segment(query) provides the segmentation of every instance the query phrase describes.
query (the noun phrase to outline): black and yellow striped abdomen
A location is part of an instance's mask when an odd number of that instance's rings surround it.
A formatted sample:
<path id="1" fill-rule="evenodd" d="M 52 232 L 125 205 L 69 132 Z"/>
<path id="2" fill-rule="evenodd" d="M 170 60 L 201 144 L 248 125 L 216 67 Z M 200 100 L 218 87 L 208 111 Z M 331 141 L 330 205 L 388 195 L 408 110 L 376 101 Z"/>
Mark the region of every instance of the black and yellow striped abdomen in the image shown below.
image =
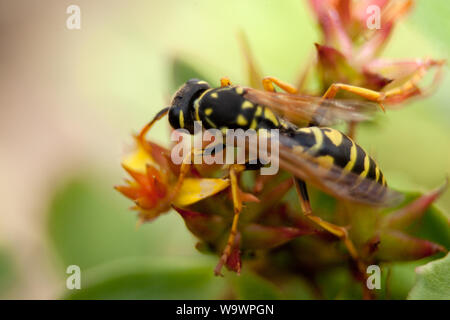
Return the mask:
<path id="1" fill-rule="evenodd" d="M 320 165 L 325 167 L 333 165 L 358 175 L 363 178 L 367 178 L 385 186 L 386 182 L 382 173 L 375 161 L 357 144 L 351 139 L 339 131 L 331 128 L 308 127 L 306 128 L 300 128 L 286 134 L 290 137 L 291 144 L 289 147 L 293 148 L 295 152 L 305 152 L 312 156 Z"/>

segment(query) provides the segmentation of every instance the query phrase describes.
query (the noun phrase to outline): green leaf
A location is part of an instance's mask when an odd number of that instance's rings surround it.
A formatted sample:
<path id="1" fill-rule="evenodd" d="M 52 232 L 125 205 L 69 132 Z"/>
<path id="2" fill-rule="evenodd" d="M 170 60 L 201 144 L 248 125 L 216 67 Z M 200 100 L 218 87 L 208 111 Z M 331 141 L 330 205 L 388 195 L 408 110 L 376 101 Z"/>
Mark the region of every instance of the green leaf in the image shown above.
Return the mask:
<path id="1" fill-rule="evenodd" d="M 299 276 L 300 277 L 292 277 L 285 280 L 281 287 L 282 292 L 283 296 L 283 299 L 292 300 L 312 300 L 317 298 L 312 287 L 306 280 Z"/>
<path id="2" fill-rule="evenodd" d="M 343 267 L 338 267 L 329 270 L 318 273 L 316 280 L 321 293 L 324 299 L 342 300 L 351 299 L 362 299 L 362 285 L 355 281 L 347 268 Z"/>
<path id="3" fill-rule="evenodd" d="M 450 222 L 447 216 L 436 205 L 432 204 L 421 214 L 416 217 L 416 221 L 412 221 L 405 229 L 407 233 L 418 238 L 425 239 L 441 245 L 447 249 L 450 249 L 450 227 L 449 229 Z M 397 209 L 405 207 L 424 194 L 417 192 L 401 192 L 404 194 L 405 198 L 404 202 Z"/>
<path id="4" fill-rule="evenodd" d="M 402 232 L 395 230 L 382 230 L 379 234 L 379 244 L 378 249 L 375 253 L 376 258 L 382 261 L 412 261 L 427 257 L 441 252 L 445 252 L 445 249 L 441 246 L 427 240 L 416 238 Z"/>
<path id="5" fill-rule="evenodd" d="M 448 250 L 450 250 L 450 227 L 449 229 L 450 222 L 446 215 L 437 207 L 433 205 L 428 208 L 423 217 L 423 218 L 410 228 L 413 230 L 412 234 L 420 238 L 426 239 L 442 245 Z"/>
<path id="6" fill-rule="evenodd" d="M 230 272 L 225 274 L 225 277 L 230 279 L 235 294 L 237 299 L 244 300 L 267 300 L 280 299 L 282 298 L 282 294 L 279 288 L 278 288 L 273 284 L 257 275 L 248 271 L 244 271 L 241 275 L 233 274 Z"/>
<path id="7" fill-rule="evenodd" d="M 83 270 L 110 261 L 128 257 L 157 256 L 167 256 L 169 251 L 171 256 L 184 255 L 201 256 L 194 250 L 194 243 L 181 218 L 172 213 L 166 214 L 155 221 L 136 229 L 136 212 L 129 210 L 131 202 L 113 189 L 113 183 L 118 181 L 109 181 L 103 177 L 82 174 L 67 181 L 56 193 L 51 204 L 48 219 L 48 230 L 50 239 L 62 265 L 61 275 L 65 276 L 66 267 L 73 264 L 78 266 Z"/>
<path id="8" fill-rule="evenodd" d="M 220 298 L 226 283 L 223 278 L 214 277 L 211 259 L 202 259 L 195 262 L 179 259 L 162 259 L 158 260 L 140 259 L 128 259 L 107 264 L 81 273 L 82 278 L 81 289 L 77 290 L 67 290 L 63 296 L 67 299 L 215 299 Z"/>
<path id="9" fill-rule="evenodd" d="M 378 299 L 383 299 L 402 300 L 406 299 L 415 282 L 416 275 L 415 274 L 415 268 L 428 262 L 432 259 L 430 258 L 407 262 L 387 263 L 382 265 L 382 281 L 381 290 L 378 294 Z"/>
<path id="10" fill-rule="evenodd" d="M 436 260 L 420 267 L 416 268 L 417 277 L 417 281 L 410 293 L 407 299 L 416 300 L 450 300 L 450 254 L 447 254 L 447 256 L 441 259 Z"/>
<path id="11" fill-rule="evenodd" d="M 214 83 L 209 79 L 190 63 L 183 59 L 175 57 L 172 62 L 172 88 L 174 92 L 176 90 L 188 80 L 192 78 L 195 78 L 206 81 L 211 84 Z"/>

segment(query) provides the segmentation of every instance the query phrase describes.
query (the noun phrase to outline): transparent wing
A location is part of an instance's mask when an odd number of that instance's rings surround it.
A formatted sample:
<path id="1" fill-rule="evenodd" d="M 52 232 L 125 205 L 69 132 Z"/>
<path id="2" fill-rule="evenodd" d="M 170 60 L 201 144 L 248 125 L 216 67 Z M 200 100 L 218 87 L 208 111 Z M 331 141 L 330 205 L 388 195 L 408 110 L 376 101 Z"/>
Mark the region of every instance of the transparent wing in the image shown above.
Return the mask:
<path id="1" fill-rule="evenodd" d="M 305 152 L 299 151 L 291 146 L 298 144 L 291 138 L 281 134 L 278 140 L 273 145 L 278 146 L 279 153 L 279 157 L 273 157 L 272 161 L 278 162 L 279 167 L 291 173 L 295 176 L 331 195 L 337 198 L 359 203 L 377 206 L 393 206 L 402 201 L 403 195 L 371 179 L 365 178 L 351 172 L 344 170 L 336 165 L 319 163 L 317 159 Z M 271 141 L 268 146 L 272 145 Z M 271 154 L 274 154 L 271 149 Z"/>
<path id="2" fill-rule="evenodd" d="M 244 97 L 254 103 L 268 107 L 280 116 L 296 125 L 304 125 L 305 123 L 313 123 L 320 126 L 329 126 L 341 122 L 359 122 L 368 120 L 372 118 L 374 113 L 380 109 L 379 105 L 370 101 L 356 100 L 332 99 L 323 99 L 320 97 L 297 94 L 291 94 L 280 92 L 272 92 L 259 90 L 251 88 L 245 88 Z"/>

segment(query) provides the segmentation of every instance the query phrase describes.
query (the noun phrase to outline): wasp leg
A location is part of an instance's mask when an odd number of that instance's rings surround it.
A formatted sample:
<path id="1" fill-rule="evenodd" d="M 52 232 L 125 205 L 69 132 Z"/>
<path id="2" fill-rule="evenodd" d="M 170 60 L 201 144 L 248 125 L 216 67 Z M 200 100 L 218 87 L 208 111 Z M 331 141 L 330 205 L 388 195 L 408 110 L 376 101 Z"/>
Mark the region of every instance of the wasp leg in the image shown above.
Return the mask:
<path id="1" fill-rule="evenodd" d="M 392 89 L 385 91 L 386 99 L 391 99 L 395 100 L 395 98 L 404 96 L 413 95 L 419 93 L 422 95 L 426 95 L 431 89 L 431 87 L 426 90 L 421 89 L 418 85 L 423 78 L 431 67 L 436 67 L 438 68 L 434 76 L 432 86 L 438 82 L 441 76 L 442 68 L 445 64 L 445 60 L 440 60 L 424 59 L 426 60 L 415 63 L 419 65 L 417 71 L 415 71 L 409 80 L 405 82 L 401 85 L 394 87 Z"/>
<path id="2" fill-rule="evenodd" d="M 174 188 L 173 187 L 172 196 L 173 198 L 178 194 L 179 190 L 180 190 L 185 178 L 189 171 L 193 158 L 197 155 L 202 155 L 204 151 L 202 150 L 195 149 L 191 149 L 191 150 L 188 155 L 184 157 L 181 165 L 179 174 L 177 182 Z"/>
<path id="3" fill-rule="evenodd" d="M 221 87 L 225 87 L 233 85 L 232 84 L 229 78 L 227 77 L 223 77 L 220 79 Z"/>
<path id="4" fill-rule="evenodd" d="M 235 244 L 235 240 L 237 232 L 238 224 L 240 213 L 242 209 L 242 202 L 240 196 L 240 191 L 238 181 L 238 174 L 243 171 L 245 167 L 241 165 L 231 165 L 229 172 L 231 186 L 231 190 L 234 210 L 234 213 L 231 230 L 225 247 L 222 254 L 220 259 L 214 271 L 215 276 L 222 275 L 221 270 L 223 266 L 227 261 L 231 253 L 232 249 Z"/>
<path id="5" fill-rule="evenodd" d="M 350 239 L 348 235 L 348 231 L 343 227 L 338 226 L 323 220 L 319 217 L 313 215 L 305 182 L 302 180 L 294 178 L 294 182 L 297 193 L 299 197 L 302 210 L 306 218 L 312 221 L 324 229 L 341 239 L 342 239 L 349 252 L 351 256 L 355 261 L 359 261 L 359 256 L 355 247 L 353 243 Z"/>
<path id="6" fill-rule="evenodd" d="M 298 93 L 298 90 L 294 86 L 283 81 L 277 78 L 268 76 L 269 77 L 264 77 L 262 81 L 263 85 L 263 88 L 267 91 L 275 92 L 275 88 L 273 84 L 275 84 L 283 90 L 288 93 L 294 94 Z"/>
<path id="7" fill-rule="evenodd" d="M 377 102 L 382 110 L 385 111 L 384 105 L 380 102 L 386 98 L 386 93 L 376 91 L 356 86 L 339 83 L 333 83 L 327 90 L 322 97 L 324 99 L 330 99 L 334 98 L 339 90 L 342 90 L 356 94 L 369 100 Z M 356 129 L 356 123 L 350 121 L 349 126 L 348 135 L 350 138 L 354 138 Z"/>
<path id="8" fill-rule="evenodd" d="M 369 100 L 374 101 L 378 103 L 384 112 L 385 109 L 381 102 L 387 97 L 385 93 L 372 90 L 356 86 L 339 83 L 334 83 L 330 85 L 330 86 L 322 97 L 324 99 L 330 99 L 334 98 L 339 90 L 342 90 L 356 94 Z"/>
<path id="9" fill-rule="evenodd" d="M 396 87 L 385 92 L 386 96 L 386 98 L 395 98 L 396 96 L 400 96 L 404 94 L 414 93 L 415 91 L 420 90 L 417 85 L 417 84 L 424 75 L 426 73 L 425 70 L 420 69 L 421 72 L 416 73 L 411 80 L 408 81 L 402 85 L 398 87 Z"/>
<path id="10" fill-rule="evenodd" d="M 410 80 L 406 81 L 403 85 L 396 87 L 393 88 L 385 92 L 386 96 L 386 98 L 395 98 L 396 96 L 400 96 L 417 92 L 421 93 L 421 89 L 418 86 L 418 84 L 423 77 L 425 76 L 427 70 L 424 66 L 415 72 L 415 73 L 411 78 Z"/>

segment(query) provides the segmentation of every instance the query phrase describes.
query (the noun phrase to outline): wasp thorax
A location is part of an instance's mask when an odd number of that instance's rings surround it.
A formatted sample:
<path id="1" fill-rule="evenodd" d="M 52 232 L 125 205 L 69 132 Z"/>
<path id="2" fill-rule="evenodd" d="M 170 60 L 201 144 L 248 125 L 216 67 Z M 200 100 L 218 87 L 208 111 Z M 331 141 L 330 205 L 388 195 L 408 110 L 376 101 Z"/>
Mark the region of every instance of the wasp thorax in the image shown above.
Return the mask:
<path id="1" fill-rule="evenodd" d="M 193 118 L 194 110 L 194 101 L 206 90 L 210 88 L 209 84 L 207 82 L 197 79 L 190 79 L 176 92 L 172 100 L 169 112 L 169 121 L 171 126 L 175 129 L 180 129 L 180 128 L 188 130 L 192 134 L 194 130 L 194 116 Z"/>

